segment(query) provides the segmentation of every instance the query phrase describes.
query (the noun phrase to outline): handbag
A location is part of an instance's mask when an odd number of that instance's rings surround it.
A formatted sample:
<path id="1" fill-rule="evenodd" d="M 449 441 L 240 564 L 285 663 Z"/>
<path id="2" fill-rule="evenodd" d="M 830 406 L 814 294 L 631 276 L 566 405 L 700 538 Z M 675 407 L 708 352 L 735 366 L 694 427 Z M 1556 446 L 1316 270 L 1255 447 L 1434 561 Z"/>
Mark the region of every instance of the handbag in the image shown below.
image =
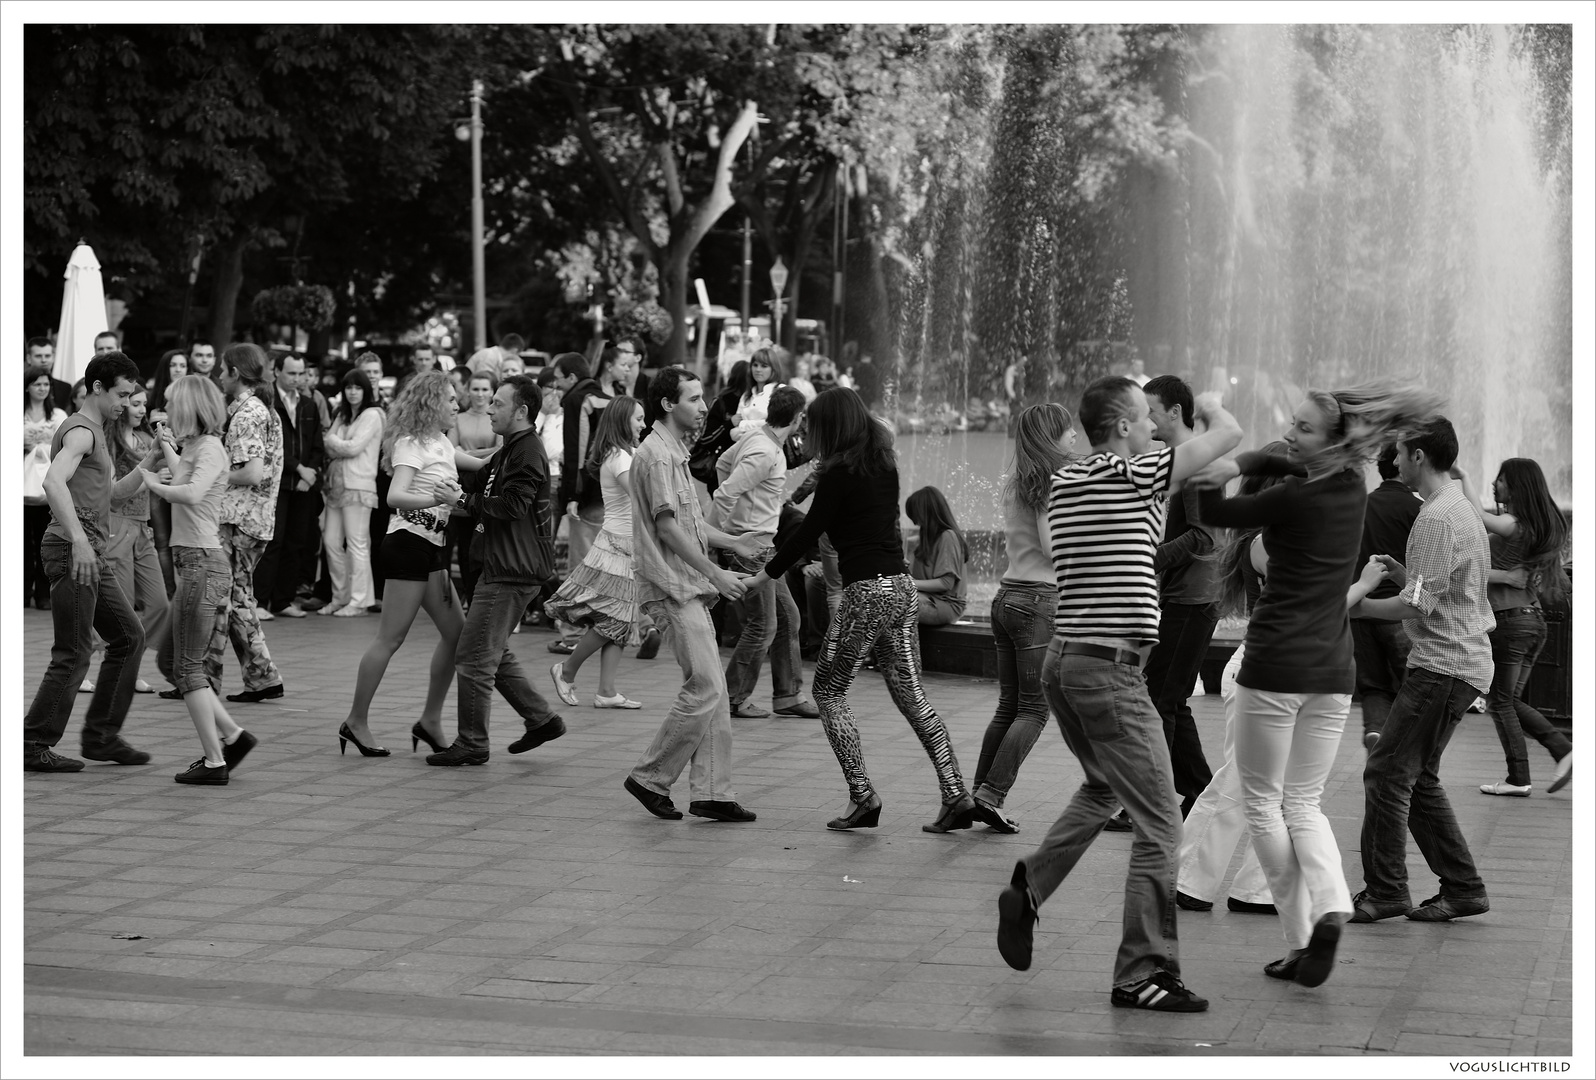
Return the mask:
<path id="1" fill-rule="evenodd" d="M 690 474 L 712 490 L 719 484 L 715 466 L 721 454 L 733 444 L 732 424 L 729 418 L 724 418 L 717 428 L 705 431 L 695 443 L 690 455 L 688 465 Z"/>
<path id="2" fill-rule="evenodd" d="M 25 457 L 23 476 L 23 497 L 26 505 L 43 505 L 47 503 L 43 487 L 43 482 L 51 461 L 50 446 L 47 441 L 36 444 Z"/>

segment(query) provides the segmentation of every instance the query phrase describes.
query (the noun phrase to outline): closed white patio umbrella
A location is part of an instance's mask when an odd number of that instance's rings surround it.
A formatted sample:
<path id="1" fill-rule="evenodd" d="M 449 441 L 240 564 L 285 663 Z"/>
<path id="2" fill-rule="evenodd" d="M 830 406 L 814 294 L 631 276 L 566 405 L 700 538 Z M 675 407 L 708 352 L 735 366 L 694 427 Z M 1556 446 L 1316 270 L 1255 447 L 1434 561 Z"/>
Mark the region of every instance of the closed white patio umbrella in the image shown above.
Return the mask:
<path id="1" fill-rule="evenodd" d="M 92 356 L 95 336 L 109 329 L 100 264 L 87 242 L 79 241 L 65 269 L 65 284 L 54 359 L 54 377 L 71 385 L 80 378 Z"/>

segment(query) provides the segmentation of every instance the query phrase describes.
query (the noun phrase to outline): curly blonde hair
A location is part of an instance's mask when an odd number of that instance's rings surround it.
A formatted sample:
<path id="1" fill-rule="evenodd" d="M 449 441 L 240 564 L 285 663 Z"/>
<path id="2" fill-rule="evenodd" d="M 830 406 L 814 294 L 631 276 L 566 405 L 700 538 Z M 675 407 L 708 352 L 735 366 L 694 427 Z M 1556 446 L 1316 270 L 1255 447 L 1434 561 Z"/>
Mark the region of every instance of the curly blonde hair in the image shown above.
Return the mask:
<path id="1" fill-rule="evenodd" d="M 412 376 L 404 385 L 389 409 L 382 447 L 382 457 L 390 460 L 392 448 L 396 440 L 403 437 L 419 438 L 447 430 L 453 425 L 448 406 L 455 391 L 444 373 L 435 370 Z"/>

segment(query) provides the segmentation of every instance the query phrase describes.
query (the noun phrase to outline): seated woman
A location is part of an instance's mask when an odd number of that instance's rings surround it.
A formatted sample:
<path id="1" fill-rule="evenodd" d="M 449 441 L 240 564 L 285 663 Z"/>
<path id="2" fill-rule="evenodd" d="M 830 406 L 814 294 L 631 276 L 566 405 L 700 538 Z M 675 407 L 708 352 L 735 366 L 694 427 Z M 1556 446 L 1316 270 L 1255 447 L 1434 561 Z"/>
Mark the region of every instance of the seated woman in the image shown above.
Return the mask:
<path id="1" fill-rule="evenodd" d="M 968 547 L 945 496 L 936 487 L 926 486 L 912 493 L 906 501 L 906 514 L 919 529 L 919 539 L 911 561 L 910 572 L 918 593 L 918 623 L 923 626 L 950 625 L 961 616 L 966 606 L 965 568 L 969 555 Z"/>

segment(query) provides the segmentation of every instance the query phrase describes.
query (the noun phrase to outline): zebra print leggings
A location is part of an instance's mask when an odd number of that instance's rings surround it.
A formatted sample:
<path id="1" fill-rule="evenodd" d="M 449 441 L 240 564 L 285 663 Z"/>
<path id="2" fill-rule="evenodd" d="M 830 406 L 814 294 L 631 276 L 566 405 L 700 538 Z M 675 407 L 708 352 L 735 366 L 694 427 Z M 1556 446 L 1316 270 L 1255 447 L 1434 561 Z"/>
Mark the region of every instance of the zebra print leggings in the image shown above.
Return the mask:
<path id="1" fill-rule="evenodd" d="M 915 731 L 935 768 L 944 804 L 956 802 L 968 793 L 944 725 L 927 700 L 922 688 L 917 613 L 918 594 L 908 574 L 859 581 L 844 588 L 839 608 L 830 624 L 815 671 L 813 691 L 825 731 L 841 767 L 854 803 L 866 803 L 874 792 L 864 764 L 859 733 L 845 695 L 866 655 L 872 652 L 895 705 Z"/>

